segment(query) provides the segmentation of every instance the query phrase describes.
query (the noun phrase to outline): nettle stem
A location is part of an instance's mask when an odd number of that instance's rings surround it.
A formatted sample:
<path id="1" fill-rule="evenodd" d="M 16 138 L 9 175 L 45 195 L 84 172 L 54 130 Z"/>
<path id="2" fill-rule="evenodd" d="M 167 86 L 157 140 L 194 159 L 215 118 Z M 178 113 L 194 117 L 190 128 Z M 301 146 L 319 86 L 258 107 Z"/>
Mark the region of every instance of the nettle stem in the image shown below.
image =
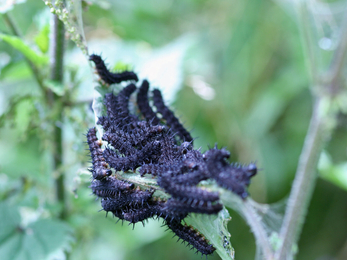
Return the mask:
<path id="1" fill-rule="evenodd" d="M 308 132 L 305 141 L 301 156 L 300 157 L 295 179 L 293 183 L 292 188 L 282 226 L 280 232 L 280 237 L 282 240 L 282 244 L 280 248 L 277 252 L 274 259 L 290 259 L 293 254 L 293 246 L 296 243 L 302 228 L 305 218 L 310 199 L 311 199 L 317 176 L 317 169 L 316 169 L 324 141 L 324 126 L 325 118 L 322 114 L 325 104 L 322 98 L 316 98 Z"/>
<path id="2" fill-rule="evenodd" d="M 275 255 L 275 260 L 286 259 L 292 259 L 294 254 L 293 248 L 297 242 L 305 219 L 309 203 L 312 196 L 318 174 L 317 173 L 317 165 L 324 143 L 333 130 L 335 124 L 331 124 L 338 110 L 333 108 L 334 97 L 342 91 L 341 86 L 341 73 L 344 67 L 347 49 L 347 14 L 344 15 L 342 24 L 340 28 L 340 40 L 331 62 L 329 69 L 326 74 L 318 75 L 316 67 L 315 56 L 312 52 L 313 41 L 308 28 L 307 13 L 305 3 L 300 3 L 298 7 L 299 15 L 299 21 L 302 27 L 302 32 L 304 41 L 309 58 L 314 85 L 312 89 L 315 100 L 309 128 L 299 162 L 295 178 L 292 187 L 280 233 L 280 237 L 282 241 L 281 246 Z"/>
<path id="3" fill-rule="evenodd" d="M 62 109 L 56 113 L 53 136 L 53 151 L 54 169 L 57 174 L 55 182 L 56 192 L 56 197 L 57 201 L 61 204 L 62 208 L 60 215 L 60 219 L 65 219 L 67 216 L 65 201 L 65 177 L 62 171 L 63 157 L 62 127 L 63 117 Z M 65 41 L 65 34 L 64 25 L 57 16 L 53 14 L 51 29 L 51 39 L 50 68 L 50 79 L 63 84 L 63 61 Z M 58 106 L 59 103 L 62 103 L 61 97 L 50 91 L 48 94 L 48 99 L 50 106 Z"/>

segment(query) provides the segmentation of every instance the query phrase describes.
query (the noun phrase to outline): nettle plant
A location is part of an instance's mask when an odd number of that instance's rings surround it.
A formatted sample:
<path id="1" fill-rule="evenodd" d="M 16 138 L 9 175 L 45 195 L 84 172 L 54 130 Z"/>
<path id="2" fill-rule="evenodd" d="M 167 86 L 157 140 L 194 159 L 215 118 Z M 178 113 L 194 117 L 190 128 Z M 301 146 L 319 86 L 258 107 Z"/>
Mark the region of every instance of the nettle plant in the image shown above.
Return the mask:
<path id="1" fill-rule="evenodd" d="M 347 47 L 347 33 L 342 33 L 347 27 L 347 18 L 343 17 L 341 26 L 336 29 L 337 38 L 331 63 L 323 72 L 317 68 L 318 64 L 312 44 L 320 32 L 309 31 L 310 19 L 318 22 L 320 18 L 312 10 L 312 6 L 301 1 L 293 6 L 298 12 L 299 23 L 303 31 L 304 44 L 307 48 L 312 80 L 313 112 L 288 201 L 280 205 L 285 206 L 284 214 L 278 213 L 275 206 L 256 203 L 248 195 L 247 188 L 251 179 L 257 172 L 256 163 L 242 165 L 228 162 L 230 153 L 220 144 L 204 152 L 194 147 L 194 139 L 166 105 L 158 88 L 150 91 L 150 82 L 129 71 L 111 73 L 100 56 L 89 53 L 83 31 L 81 1 L 44 1 L 53 14 L 50 45 L 51 52 L 48 58 L 47 49 L 37 52 L 25 44 L 8 15 L 4 15 L 14 35 L 0 34 L 0 38 L 24 54 L 40 89 L 40 98 L 29 97 L 41 110 L 31 122 L 50 145 L 55 173 L 56 201 L 62 206 L 57 218 L 66 222 L 70 215 L 66 205 L 63 159 L 62 130 L 59 124 L 64 121 L 61 111 L 74 105 L 73 97 L 77 91 L 77 84 L 70 89 L 63 86 L 63 64 L 65 36 L 69 37 L 90 61 L 90 67 L 94 63 L 99 78 L 93 105 L 96 122 L 86 135 L 92 161 L 90 190 L 100 199 L 103 210 L 130 224 L 143 223 L 150 218 L 161 218 L 165 226 L 178 237 L 203 255 L 209 255 L 215 252 L 223 259 L 234 259 L 235 252 L 229 241 L 230 235 L 227 229 L 227 223 L 231 219 L 227 208 L 232 208 L 244 218 L 254 234 L 257 246 L 256 259 L 293 259 L 297 250 L 297 244 L 317 176 L 317 164 L 324 145 L 336 125 L 336 116 L 346 111 L 347 95 L 343 72 Z M 48 238 L 50 229 L 56 234 L 61 233 L 42 255 L 42 259 L 57 248 L 68 251 L 66 244 L 71 238 L 69 228 L 53 221 L 39 221 L 22 228 L 17 207 L 12 216 L 0 214 L 1 222 L 6 224 L 6 236 L 0 234 L 0 244 L 10 234 L 30 240 L 29 234 L 40 234 Z M 12 100 L 10 115 L 21 100 Z M 44 67 L 48 65 L 50 60 L 50 77 L 47 81 L 47 72 Z M 1 212 L 9 212 L 7 205 L 1 204 Z M 47 47 L 49 38 L 47 30 L 43 36 Z M 13 259 L 17 252 L 12 253 L 8 258 Z M 326 49 L 327 40 L 321 42 Z M 28 248 L 19 252 L 24 254 Z M 88 123 L 83 121 L 85 129 Z M 1 116 L 1 123 L 6 116 Z M 7 225 L 9 219 L 14 220 Z"/>
<path id="2" fill-rule="evenodd" d="M 163 218 L 165 225 L 181 239 L 186 242 L 199 252 L 206 255 L 212 254 L 216 249 L 199 231 L 188 225 L 184 221 L 190 213 L 209 214 L 217 214 L 223 210 L 223 206 L 220 202 L 219 192 L 206 188 L 207 186 L 197 187 L 202 181 L 213 180 L 221 187 L 231 191 L 244 200 L 248 195 L 246 188 L 250 183 L 250 179 L 258 172 L 254 163 L 246 166 L 227 163 L 230 153 L 224 149 L 212 148 L 204 153 L 193 148 L 193 139 L 188 131 L 182 125 L 172 112 L 164 103 L 160 90 L 154 88 L 149 99 L 149 82 L 144 79 L 138 89 L 134 83 L 129 84 L 115 94 L 112 85 L 107 87 L 108 92 L 102 97 L 106 113 L 98 118 L 97 124 L 101 126 L 103 131 L 102 138 L 105 144 L 97 138 L 95 128 L 88 129 L 87 138 L 93 165 L 92 170 L 93 180 L 90 187 L 95 195 L 101 198 L 101 204 L 104 211 L 110 212 L 120 220 L 134 224 L 154 217 Z M 95 63 L 97 72 L 103 82 L 111 85 L 125 81 L 138 81 L 136 74 L 132 72 L 113 73 L 108 70 L 100 56 L 94 54 L 89 57 Z M 137 107 L 131 105 L 133 112 L 129 112 L 129 103 L 133 93 L 136 93 L 136 101 Z M 137 181 L 127 178 L 124 174 L 133 172 Z M 232 250 L 228 244 L 223 244 L 224 249 L 229 256 Z M 218 239 L 222 239 L 227 235 L 222 232 Z M 156 113 L 152 108 L 150 104 L 150 98 L 153 103 Z"/>

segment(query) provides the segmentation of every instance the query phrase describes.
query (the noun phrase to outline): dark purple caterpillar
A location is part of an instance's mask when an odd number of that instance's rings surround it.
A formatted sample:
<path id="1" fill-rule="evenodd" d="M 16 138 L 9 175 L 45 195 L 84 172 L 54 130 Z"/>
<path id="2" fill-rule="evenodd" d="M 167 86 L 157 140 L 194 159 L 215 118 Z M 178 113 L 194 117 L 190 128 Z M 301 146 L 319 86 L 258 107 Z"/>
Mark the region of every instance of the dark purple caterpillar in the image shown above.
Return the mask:
<path id="1" fill-rule="evenodd" d="M 177 236 L 181 239 L 186 242 L 194 248 L 199 252 L 206 255 L 210 255 L 211 254 L 216 250 L 213 245 L 209 244 L 205 237 L 199 232 L 192 227 L 187 225 L 183 225 L 178 221 L 168 221 L 166 224 L 175 234 Z"/>
<path id="2" fill-rule="evenodd" d="M 255 164 L 251 164 L 247 166 L 242 166 L 229 164 L 226 160 L 230 156 L 229 152 L 223 149 L 214 148 L 209 150 L 203 155 L 207 165 L 208 170 L 210 173 L 210 177 L 216 180 L 219 185 L 234 192 L 243 198 L 246 198 L 248 195 L 246 188 L 250 183 L 250 179 L 257 173 L 257 168 Z"/>
<path id="3" fill-rule="evenodd" d="M 212 214 L 216 214 L 223 209 L 223 205 L 219 203 L 213 204 L 211 202 L 199 201 L 185 201 L 179 200 L 172 198 L 170 198 L 165 204 L 164 210 L 168 212 L 172 215 L 179 213 L 180 214 L 188 214 L 193 212 L 195 213 Z"/>
<path id="4" fill-rule="evenodd" d="M 157 176 L 162 174 L 163 173 L 167 172 L 171 172 L 176 175 L 181 174 L 183 173 L 182 168 L 182 167 L 179 163 L 167 165 L 165 164 L 155 164 L 151 163 L 149 164 L 145 164 L 139 169 L 139 173 L 143 176 L 146 174 L 150 174 L 154 176 Z"/>
<path id="5" fill-rule="evenodd" d="M 160 120 L 153 111 L 149 104 L 148 95 L 149 84 L 147 80 L 144 80 L 140 88 L 139 89 L 137 96 L 137 103 L 140 111 L 147 121 L 149 121 L 154 125 L 155 125 L 159 124 Z"/>
<path id="6" fill-rule="evenodd" d="M 129 149 L 133 149 L 130 146 L 137 148 L 143 148 L 148 142 L 152 141 L 158 137 L 159 137 L 162 132 L 167 130 L 164 126 L 158 125 L 153 126 L 142 126 L 141 128 L 134 130 L 130 132 L 115 128 L 111 126 L 103 135 L 103 140 L 108 141 L 114 148 L 119 149 L 115 147 L 119 145 L 124 147 L 124 144 L 116 144 L 120 141 L 124 143 L 128 143 Z M 123 149 L 124 151 L 120 153 L 126 153 L 127 151 Z"/>
<path id="7" fill-rule="evenodd" d="M 131 183 L 125 181 L 119 180 L 114 177 L 110 176 L 100 180 L 93 180 L 90 186 L 89 186 L 92 190 L 95 195 L 102 198 L 106 198 L 107 197 L 112 198 L 120 196 L 121 192 L 126 191 L 128 191 L 134 189 L 135 185 Z"/>
<path id="8" fill-rule="evenodd" d="M 134 170 L 140 166 L 144 163 L 148 163 L 156 160 L 155 155 L 159 153 L 160 148 L 160 144 L 157 140 L 147 144 L 144 148 L 133 153 L 126 157 L 121 157 L 117 152 L 110 149 L 106 148 L 103 155 L 107 163 L 113 168 L 117 171 L 123 171 Z"/>
<path id="9" fill-rule="evenodd" d="M 152 198 L 153 192 L 149 191 L 135 190 L 130 191 L 132 192 L 124 192 L 113 198 L 109 197 L 102 199 L 101 205 L 105 211 L 115 211 L 119 209 L 126 208 L 130 208 L 147 205 L 150 199 Z"/>
<path id="10" fill-rule="evenodd" d="M 95 195 L 102 198 L 101 202 L 103 209 L 121 220 L 134 224 L 154 217 L 163 218 L 168 227 L 179 237 L 203 254 L 211 254 L 215 249 L 200 233 L 188 226 L 180 224 L 190 213 L 211 214 L 216 214 L 221 211 L 223 206 L 219 201 L 219 193 L 196 186 L 203 180 L 213 179 L 221 186 L 230 190 L 244 199 L 248 196 L 247 187 L 250 183 L 250 178 L 258 172 L 255 164 L 241 166 L 237 164 L 230 164 L 227 160 L 231 154 L 226 150 L 213 148 L 204 153 L 199 150 L 194 149 L 192 136 L 182 125 L 174 114 L 164 103 L 160 91 L 156 90 L 149 94 L 149 83 L 145 79 L 139 88 L 134 84 L 129 84 L 117 94 L 107 93 L 104 98 L 105 114 L 98 118 L 98 124 L 102 126 L 104 133 L 101 139 L 107 142 L 106 148 L 101 150 L 101 141 L 96 138 L 95 128 L 90 129 L 87 135 L 93 166 L 92 170 L 94 179 L 90 187 Z M 121 176 L 114 178 L 111 170 L 126 172 L 130 170 L 139 172 L 141 176 L 149 174 L 155 178 L 160 189 L 170 195 L 170 199 L 160 200 L 154 194 L 156 187 L 149 191 L 134 189 L 134 184 L 121 180 Z M 137 80 L 137 75 L 131 72 L 121 73 L 110 73 L 99 55 L 93 55 L 89 58 L 94 61 L 100 77 L 107 83 L 111 84 L 128 80 Z M 136 95 L 137 108 L 133 103 L 128 103 L 132 95 Z M 117 75 L 117 80 L 109 80 L 110 75 Z"/>
<path id="11" fill-rule="evenodd" d="M 92 160 L 93 166 L 91 170 L 94 179 L 101 179 L 112 174 L 112 172 L 108 167 L 108 166 L 103 157 L 103 153 L 100 147 L 101 147 L 101 141 L 98 140 L 96 136 L 96 132 L 95 128 L 90 128 L 87 134 L 87 140 Z"/>
<path id="12" fill-rule="evenodd" d="M 158 89 L 154 89 L 156 90 L 153 90 L 153 101 L 158 113 L 162 114 L 163 117 L 166 121 L 169 126 L 175 131 L 177 131 L 177 135 L 184 141 L 191 142 L 193 139 L 188 131 L 186 130 L 175 116 L 173 112 L 164 104 L 163 99 L 161 93 Z"/>
<path id="13" fill-rule="evenodd" d="M 89 56 L 89 60 L 93 61 L 96 67 L 97 72 L 100 77 L 105 83 L 110 84 L 118 83 L 131 80 L 138 81 L 138 79 L 137 75 L 133 72 L 126 71 L 118 73 L 113 73 L 109 71 L 101 57 L 98 55 L 93 54 Z"/>
<path id="14" fill-rule="evenodd" d="M 121 154 L 123 154 L 126 156 L 130 156 L 136 153 L 137 151 L 137 149 L 132 146 L 131 142 L 130 142 L 126 139 L 125 139 L 121 136 L 114 133 L 106 132 L 105 132 L 102 138 L 103 140 L 108 142 L 114 149 L 119 150 L 117 151 Z"/>
<path id="15" fill-rule="evenodd" d="M 219 196 L 218 192 L 209 192 L 200 188 L 193 186 L 186 186 L 182 184 L 177 184 L 171 181 L 170 175 L 170 171 L 158 177 L 158 181 L 157 181 L 159 186 L 165 189 L 165 191 L 171 195 L 171 196 L 180 200 L 192 201 L 203 202 L 214 202 L 218 200 L 219 200 Z"/>
<path id="16" fill-rule="evenodd" d="M 157 215 L 159 211 L 159 206 L 157 205 L 153 205 L 155 206 L 149 206 L 136 209 L 130 211 L 123 214 L 125 220 L 131 223 L 129 224 L 134 224 L 138 222 L 142 222 L 143 224 L 143 221 L 153 217 Z"/>

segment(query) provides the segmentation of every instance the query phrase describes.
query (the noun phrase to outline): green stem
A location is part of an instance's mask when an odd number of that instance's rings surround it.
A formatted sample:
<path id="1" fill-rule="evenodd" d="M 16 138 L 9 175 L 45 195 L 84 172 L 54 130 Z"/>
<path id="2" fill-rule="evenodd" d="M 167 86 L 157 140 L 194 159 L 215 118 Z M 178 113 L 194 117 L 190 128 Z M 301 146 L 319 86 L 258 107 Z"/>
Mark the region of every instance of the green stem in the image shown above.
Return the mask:
<path id="1" fill-rule="evenodd" d="M 25 60 L 29 66 L 38 84 L 41 89 L 43 94 L 45 93 L 45 89 L 42 77 L 39 70 L 38 69 L 30 60 L 25 57 L 24 58 Z M 3 16 L 4 19 L 7 24 L 14 35 L 20 37 L 22 36 L 21 33 L 13 21 L 11 17 L 8 13 L 4 13 Z"/>
<path id="2" fill-rule="evenodd" d="M 63 172 L 62 173 L 63 155 L 62 129 L 61 127 L 63 120 L 63 116 L 61 108 L 55 119 L 54 131 L 53 138 L 53 148 L 54 168 L 58 175 L 55 181 L 56 191 L 56 198 L 61 205 L 62 205 L 62 209 L 60 214 L 60 218 L 64 220 L 67 216 L 67 213 L 65 199 L 65 176 Z M 65 36 L 64 24 L 60 21 L 56 15 L 53 15 L 52 28 L 51 27 L 52 36 L 51 40 L 50 67 L 50 79 L 62 83 L 63 81 L 63 66 L 64 62 L 63 58 L 64 54 Z M 51 106 L 57 106 L 63 103 L 60 97 L 52 92 L 48 92 L 48 100 Z"/>
<path id="3" fill-rule="evenodd" d="M 261 250 L 264 259 L 269 260 L 273 259 L 273 252 L 266 232 L 261 222 L 261 220 L 258 215 L 257 215 L 250 199 L 249 199 L 244 202 L 242 209 L 242 212 L 246 221 L 251 228 L 256 240 L 257 246 L 257 248 Z"/>
<path id="4" fill-rule="evenodd" d="M 327 91 L 328 90 L 330 95 L 335 95 L 339 92 L 340 88 L 341 82 L 340 83 L 341 78 L 340 76 L 342 71 L 345 67 L 344 66 L 344 62 L 346 57 L 347 49 L 347 13 L 343 16 L 343 21 L 341 27 L 342 28 L 340 33 L 341 37 L 341 39 L 332 59 L 329 71 L 325 81 L 329 83 L 327 87 Z"/>
<path id="5" fill-rule="evenodd" d="M 311 66 L 314 84 L 318 83 L 313 90 L 317 96 L 315 102 L 309 128 L 299 162 L 295 178 L 292 187 L 279 237 L 283 240 L 280 249 L 276 252 L 275 259 L 291 259 L 293 254 L 293 248 L 299 237 L 305 218 L 310 199 L 311 199 L 317 176 L 317 166 L 318 162 L 326 136 L 330 134 L 333 128 L 328 129 L 326 123 L 327 118 L 335 115 L 330 113 L 330 104 L 334 95 L 338 92 L 340 85 L 341 75 L 347 51 L 347 14 L 345 14 L 341 28 L 341 39 L 333 58 L 328 73 L 322 76 L 316 75 L 314 69 L 315 63 L 312 63 L 314 58 L 312 52 L 310 52 L 312 45 L 312 40 L 309 36 L 308 26 L 308 22 L 306 21 L 307 13 L 303 3 L 299 3 L 299 19 L 304 29 L 303 35 L 311 62 Z"/>
<path id="6" fill-rule="evenodd" d="M 321 98 L 317 98 L 315 103 L 309 128 L 300 158 L 295 178 L 292 187 L 291 193 L 289 198 L 283 223 L 280 232 L 280 236 L 282 240 L 282 244 L 279 250 L 277 251 L 274 259 L 290 259 L 293 253 L 292 250 L 297 240 L 302 228 L 306 214 L 309 202 L 311 198 L 317 177 L 317 173 L 316 169 L 318 161 L 324 141 L 324 128 L 325 116 L 321 114 L 325 107 L 325 103 Z"/>

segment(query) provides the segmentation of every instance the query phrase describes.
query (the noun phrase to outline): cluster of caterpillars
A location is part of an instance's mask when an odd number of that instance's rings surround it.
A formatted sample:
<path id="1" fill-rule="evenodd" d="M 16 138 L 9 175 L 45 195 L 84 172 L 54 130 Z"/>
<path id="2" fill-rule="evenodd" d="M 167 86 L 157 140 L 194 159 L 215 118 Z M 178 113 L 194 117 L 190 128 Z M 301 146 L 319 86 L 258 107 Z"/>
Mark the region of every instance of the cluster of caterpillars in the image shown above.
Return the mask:
<path id="1" fill-rule="evenodd" d="M 184 223 L 184 219 L 191 213 L 212 214 L 217 214 L 223 207 L 219 200 L 218 192 L 209 191 L 197 186 L 202 180 L 213 179 L 221 186 L 235 193 L 245 199 L 248 195 L 246 188 L 250 183 L 250 178 L 258 172 L 255 164 L 244 166 L 236 164 L 230 164 L 227 160 L 231 154 L 226 150 L 215 147 L 203 153 L 193 148 L 193 140 L 190 134 L 182 125 L 170 109 L 165 105 L 160 91 L 156 89 L 149 93 L 149 83 L 145 79 L 138 88 L 134 83 L 138 81 L 137 75 L 132 72 L 113 73 L 108 70 L 100 56 L 91 54 L 90 60 L 94 62 L 99 76 L 107 84 L 119 83 L 123 81 L 133 81 L 117 94 L 109 93 L 104 96 L 105 115 L 98 118 L 98 124 L 102 126 L 104 133 L 101 139 L 107 143 L 106 148 L 102 150 L 102 141 L 96 137 L 96 129 L 92 128 L 88 130 L 87 138 L 93 165 L 91 170 L 93 179 L 90 187 L 95 195 L 101 198 L 101 204 L 104 211 L 110 212 L 119 219 L 134 224 L 154 217 L 163 218 L 166 226 L 170 229 L 181 239 L 203 254 L 208 255 L 213 253 L 216 249 L 199 232 Z M 143 190 L 113 174 L 112 168 L 116 172 L 121 171 L 125 172 L 136 171 L 142 176 L 148 174 L 156 178 L 158 186 L 170 196 L 168 199 L 159 199 L 154 195 L 155 189 Z M 129 98 L 136 93 L 136 106 L 132 114 L 129 109 Z"/>

